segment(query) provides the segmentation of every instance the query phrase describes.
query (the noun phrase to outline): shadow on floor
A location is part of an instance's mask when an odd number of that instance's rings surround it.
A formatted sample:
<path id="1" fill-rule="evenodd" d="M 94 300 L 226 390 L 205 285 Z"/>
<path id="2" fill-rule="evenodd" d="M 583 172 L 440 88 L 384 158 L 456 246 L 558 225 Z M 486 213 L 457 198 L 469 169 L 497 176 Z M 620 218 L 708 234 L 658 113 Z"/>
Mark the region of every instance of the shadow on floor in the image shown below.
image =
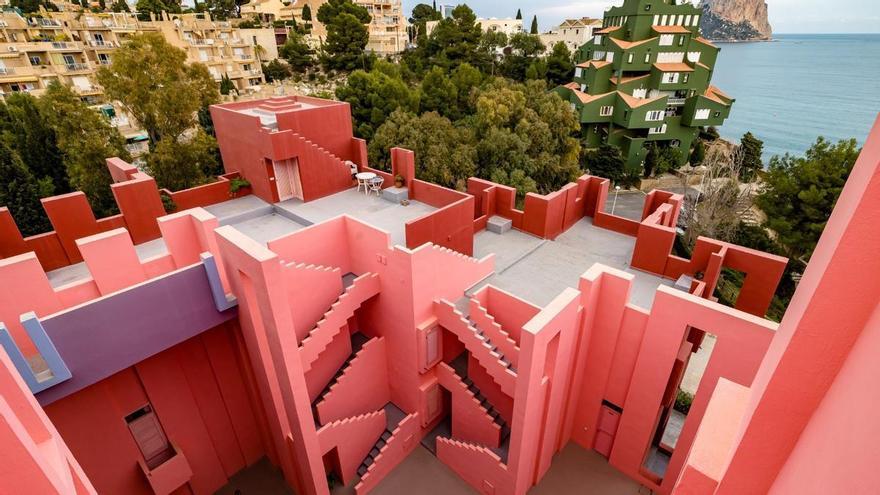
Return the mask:
<path id="1" fill-rule="evenodd" d="M 229 483 L 216 492 L 215 495 L 238 495 L 235 490 L 239 490 L 240 495 L 294 495 L 293 490 L 288 487 L 280 470 L 275 467 L 264 457 L 253 465 L 237 473 L 230 478 Z"/>

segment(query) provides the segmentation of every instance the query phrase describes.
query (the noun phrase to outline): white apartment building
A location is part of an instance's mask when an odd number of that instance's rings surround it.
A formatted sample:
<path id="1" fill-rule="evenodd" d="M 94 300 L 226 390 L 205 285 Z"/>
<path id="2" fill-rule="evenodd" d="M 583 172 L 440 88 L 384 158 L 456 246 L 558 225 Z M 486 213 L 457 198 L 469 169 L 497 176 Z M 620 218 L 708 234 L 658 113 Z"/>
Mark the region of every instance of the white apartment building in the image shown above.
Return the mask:
<path id="1" fill-rule="evenodd" d="M 570 51 L 574 52 L 593 37 L 593 31 L 602 28 L 602 19 L 596 19 L 586 17 L 579 19 L 569 19 L 564 21 L 558 26 L 546 33 L 540 35 L 541 41 L 545 45 L 548 52 L 560 41 L 564 42 Z"/>

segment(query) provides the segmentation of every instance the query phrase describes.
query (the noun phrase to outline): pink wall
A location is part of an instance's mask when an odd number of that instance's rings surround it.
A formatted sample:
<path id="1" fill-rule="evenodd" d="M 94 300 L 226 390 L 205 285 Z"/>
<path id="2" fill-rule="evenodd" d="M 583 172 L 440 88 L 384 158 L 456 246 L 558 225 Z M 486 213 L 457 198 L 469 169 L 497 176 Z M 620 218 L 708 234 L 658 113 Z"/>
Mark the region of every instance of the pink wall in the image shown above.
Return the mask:
<path id="1" fill-rule="evenodd" d="M 371 413 L 345 419 L 324 425 L 317 433 L 322 455 L 336 448 L 335 457 L 338 461 L 339 474 L 344 485 L 350 483 L 357 475 L 357 469 L 370 451 L 386 428 L 386 416 L 384 411 L 380 410 Z"/>
<path id="2" fill-rule="evenodd" d="M 387 357 L 384 338 L 380 337 L 367 342 L 345 369 L 343 374 L 324 397 L 317 405 L 317 415 L 322 424 L 381 409 L 390 401 L 390 393 L 387 369 Z"/>
<path id="3" fill-rule="evenodd" d="M 99 493 L 152 493 L 146 480 L 136 467 L 141 454 L 125 424 L 124 417 L 147 404 L 152 405 L 167 436 L 183 453 L 193 470 L 190 486 L 195 493 L 210 493 L 226 483 L 232 474 L 260 459 L 266 453 L 259 437 L 257 420 L 248 398 L 242 369 L 236 358 L 237 351 L 234 334 L 238 331 L 234 322 L 216 328 L 48 406 L 46 410 Z"/>
<path id="4" fill-rule="evenodd" d="M 393 430 L 391 437 L 374 462 L 355 487 L 356 495 L 364 495 L 372 489 L 413 451 L 419 445 L 418 441 L 420 435 L 418 414 L 410 414 L 402 420 L 398 427 Z"/>
<path id="5" fill-rule="evenodd" d="M 452 400 L 451 412 L 452 424 L 452 437 L 463 441 L 471 442 L 495 448 L 500 445 L 500 428 L 460 378 L 450 366 L 445 363 L 440 363 L 436 369 L 437 376 L 442 386 L 450 392 Z"/>

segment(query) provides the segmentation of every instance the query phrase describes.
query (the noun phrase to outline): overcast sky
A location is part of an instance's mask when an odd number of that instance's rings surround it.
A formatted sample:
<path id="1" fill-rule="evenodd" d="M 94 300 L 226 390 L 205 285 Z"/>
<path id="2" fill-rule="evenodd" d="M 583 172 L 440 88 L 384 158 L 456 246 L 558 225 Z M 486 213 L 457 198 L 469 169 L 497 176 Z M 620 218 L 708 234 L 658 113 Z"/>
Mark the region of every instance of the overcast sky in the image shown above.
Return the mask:
<path id="1" fill-rule="evenodd" d="M 767 0 L 771 25 L 776 33 L 880 33 L 880 12 L 878 0 Z M 521 7 L 527 26 L 533 15 L 537 15 L 541 30 L 545 31 L 565 18 L 594 17 L 601 18 L 604 10 L 610 6 L 622 4 L 622 0 L 469 0 L 465 2 L 481 17 L 514 17 L 517 9 Z M 420 1 L 430 4 L 430 0 L 404 0 L 404 5 L 407 12 Z M 456 4 L 461 2 L 438 0 L 438 4 Z"/>

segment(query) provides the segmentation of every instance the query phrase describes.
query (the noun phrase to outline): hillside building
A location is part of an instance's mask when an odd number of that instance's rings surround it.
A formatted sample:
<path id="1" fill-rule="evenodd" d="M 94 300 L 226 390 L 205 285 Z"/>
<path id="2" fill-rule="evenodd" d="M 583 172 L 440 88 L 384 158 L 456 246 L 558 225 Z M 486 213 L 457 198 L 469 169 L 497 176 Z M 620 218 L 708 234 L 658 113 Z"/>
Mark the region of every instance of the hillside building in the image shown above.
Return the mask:
<path id="1" fill-rule="evenodd" d="M 710 84 L 719 49 L 709 41 L 700 37 L 699 23 L 702 10 L 688 3 L 676 4 L 676 0 L 625 0 L 624 5 L 606 10 L 601 29 L 594 31 L 593 39 L 578 49 L 574 81 L 556 90 L 578 112 L 587 146 L 595 147 L 604 142 L 620 148 L 628 167 L 634 170 L 641 166 L 647 154 L 646 146 L 651 143 L 672 147 L 680 151 L 681 165 L 688 159 L 691 147 L 701 127 L 721 125 L 728 116 L 735 100 Z"/>
<path id="2" fill-rule="evenodd" d="M 539 35 L 548 53 L 552 50 L 553 46 L 560 42 L 564 42 L 568 49 L 573 53 L 590 40 L 593 36 L 593 31 L 602 28 L 602 20 L 585 17 L 578 19 L 570 19 L 564 20 L 561 24 L 547 32 Z"/>
<path id="3" fill-rule="evenodd" d="M 365 141 L 353 137 L 349 104 L 304 97 L 285 97 L 215 105 L 211 110 L 227 173 L 213 183 L 183 191 L 163 191 L 178 207 L 167 215 L 153 178 L 115 157 L 107 160 L 120 215 L 95 219 L 82 192 L 42 200 L 54 231 L 23 239 L 7 209 L 0 210 L 0 492 L 53 494 L 290 493 L 326 495 L 342 487 L 355 493 L 475 493 L 514 495 L 575 492 L 638 493 L 641 485 L 659 494 L 860 493 L 873 481 L 878 423 L 875 419 L 880 281 L 876 228 L 880 199 L 880 121 L 869 139 L 781 324 L 764 319 L 787 259 L 702 237 L 688 260 L 672 253 L 682 195 L 654 190 L 627 216 L 607 212 L 609 180 L 587 175 L 549 195 L 528 194 L 519 210 L 514 189 L 472 177 L 461 192 L 419 180 L 413 152 L 393 148 L 390 172 L 369 167 Z M 745 278 L 734 308 L 717 303 L 713 292 L 723 269 L 739 270 Z M 696 394 L 686 415 L 673 407 L 684 380 L 695 382 Z M 252 186 L 232 191 L 230 180 L 245 177 Z M 816 451 L 833 453 L 816 469 Z"/>

